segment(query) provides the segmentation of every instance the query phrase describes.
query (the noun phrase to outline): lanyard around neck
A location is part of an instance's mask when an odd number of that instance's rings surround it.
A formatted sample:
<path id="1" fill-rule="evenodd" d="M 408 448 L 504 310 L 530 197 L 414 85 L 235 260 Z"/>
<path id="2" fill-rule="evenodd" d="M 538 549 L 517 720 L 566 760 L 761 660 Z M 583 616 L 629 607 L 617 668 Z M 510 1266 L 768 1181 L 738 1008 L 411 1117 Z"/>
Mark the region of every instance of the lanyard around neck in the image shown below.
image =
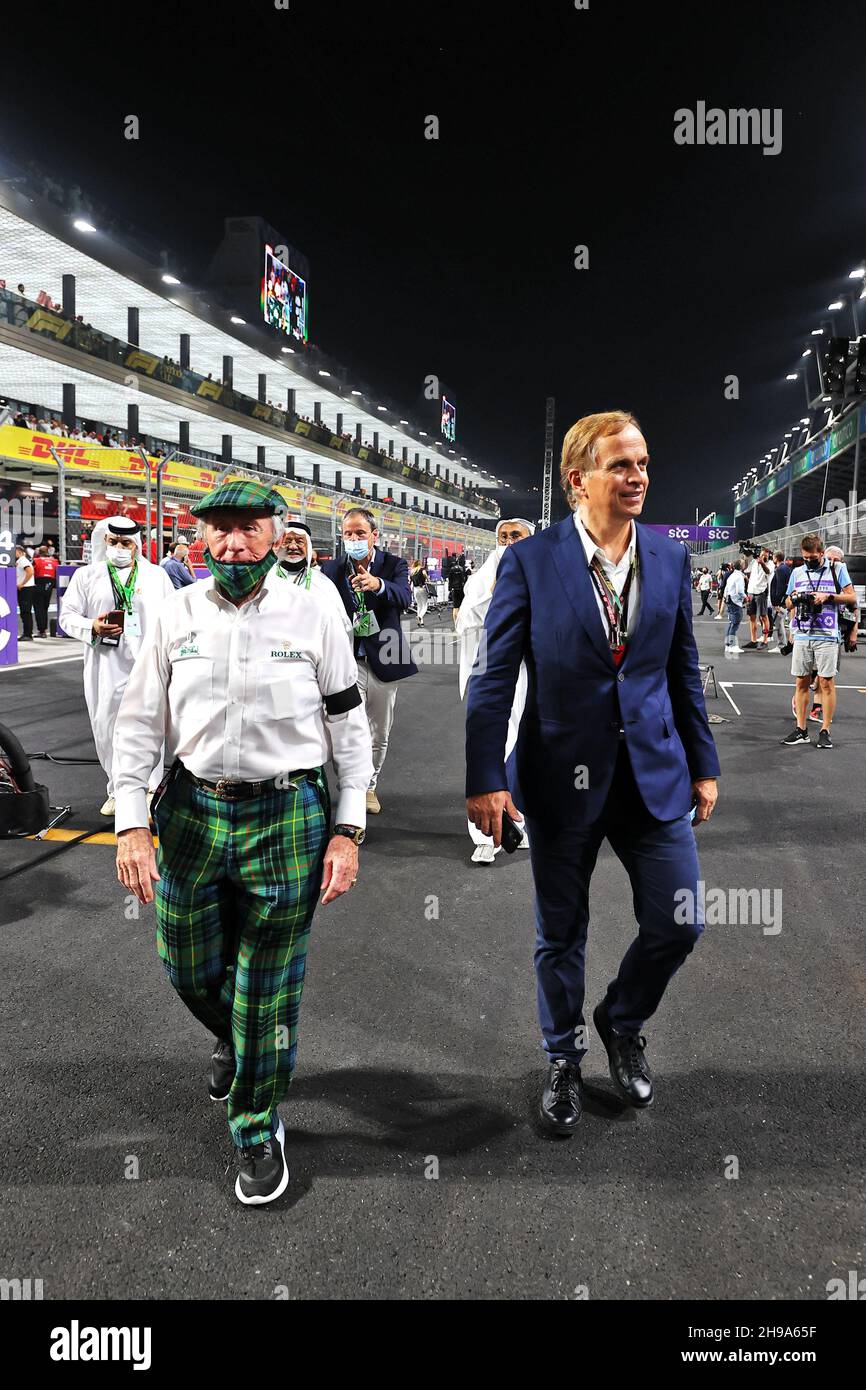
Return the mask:
<path id="1" fill-rule="evenodd" d="M 624 644 L 628 621 L 628 610 L 632 580 L 636 578 L 638 565 L 636 548 L 635 553 L 630 565 L 621 595 L 617 594 L 604 571 L 597 556 L 594 556 L 589 566 L 590 574 L 603 605 L 603 609 L 608 628 L 609 643 L 612 649 L 621 649 Z"/>
<path id="2" fill-rule="evenodd" d="M 107 562 L 110 576 L 115 593 L 125 613 L 132 614 L 132 599 L 136 577 L 137 567 L 137 559 L 132 564 L 129 580 L 125 584 L 121 582 L 118 572 L 110 561 Z"/>
<path id="3" fill-rule="evenodd" d="M 312 569 L 308 566 L 303 570 L 299 571 L 296 576 L 290 571 L 283 568 L 282 564 L 278 564 L 276 571 L 278 576 L 287 580 L 292 579 L 296 586 L 303 584 L 305 588 L 308 592 L 311 586 Z"/>

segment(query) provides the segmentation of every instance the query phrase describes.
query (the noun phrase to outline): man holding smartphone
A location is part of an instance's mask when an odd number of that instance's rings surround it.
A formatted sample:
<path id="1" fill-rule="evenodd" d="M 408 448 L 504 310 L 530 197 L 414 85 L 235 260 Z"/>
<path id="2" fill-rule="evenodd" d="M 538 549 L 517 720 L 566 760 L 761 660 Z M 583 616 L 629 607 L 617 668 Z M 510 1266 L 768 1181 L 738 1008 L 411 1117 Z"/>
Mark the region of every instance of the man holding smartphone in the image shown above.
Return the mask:
<path id="1" fill-rule="evenodd" d="M 115 815 L 113 773 L 113 736 L 118 709 L 144 636 L 159 612 L 161 605 L 176 592 L 166 572 L 143 557 L 140 526 L 133 519 L 117 515 L 99 522 L 93 530 L 91 563 L 76 570 L 65 592 L 59 623 L 66 633 L 84 644 L 84 693 L 98 758 L 107 778 L 106 799 L 99 812 L 106 817 Z M 155 769 L 149 785 L 150 795 L 162 779 L 162 767 Z"/>
<path id="2" fill-rule="evenodd" d="M 364 508 L 350 508 L 342 517 L 342 536 L 345 555 L 325 562 L 320 570 L 336 587 L 353 627 L 354 650 L 358 666 L 358 686 L 363 698 L 372 740 L 373 772 L 366 798 L 366 811 L 378 815 L 382 808 L 377 793 L 378 780 L 387 754 L 394 717 L 398 683 L 419 672 L 400 622 L 412 602 L 407 560 L 378 547 L 379 533 L 375 515 Z"/>

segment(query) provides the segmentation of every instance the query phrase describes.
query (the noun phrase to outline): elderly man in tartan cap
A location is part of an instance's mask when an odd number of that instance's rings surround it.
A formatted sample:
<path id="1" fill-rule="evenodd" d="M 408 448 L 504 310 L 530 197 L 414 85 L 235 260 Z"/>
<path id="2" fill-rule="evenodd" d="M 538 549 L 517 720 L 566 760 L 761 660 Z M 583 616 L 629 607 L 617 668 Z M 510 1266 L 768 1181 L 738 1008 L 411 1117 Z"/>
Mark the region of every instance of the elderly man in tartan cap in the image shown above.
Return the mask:
<path id="1" fill-rule="evenodd" d="M 276 1110 L 292 1079 L 309 929 L 319 894 L 326 905 L 351 888 L 358 875 L 358 847 L 364 839 L 366 790 L 372 773 L 371 741 L 350 641 L 335 606 L 282 579 L 275 568 L 284 506 L 279 494 L 255 482 L 225 483 L 193 506 L 206 542 L 204 560 L 213 577 L 175 592 L 164 605 L 140 653 L 118 712 L 114 746 L 118 878 L 143 904 L 155 900 L 158 950 L 172 984 L 193 1014 L 216 1035 L 209 1089 L 212 1100 L 226 1100 L 238 1171 L 234 1190 L 241 1203 L 256 1205 L 275 1200 L 288 1184 L 283 1125 Z M 166 737 L 172 767 L 154 797 L 153 816 L 159 835 L 158 862 L 147 826 L 146 785 Z M 332 758 L 340 793 L 333 831 L 329 832 L 330 802 L 322 765 Z"/>

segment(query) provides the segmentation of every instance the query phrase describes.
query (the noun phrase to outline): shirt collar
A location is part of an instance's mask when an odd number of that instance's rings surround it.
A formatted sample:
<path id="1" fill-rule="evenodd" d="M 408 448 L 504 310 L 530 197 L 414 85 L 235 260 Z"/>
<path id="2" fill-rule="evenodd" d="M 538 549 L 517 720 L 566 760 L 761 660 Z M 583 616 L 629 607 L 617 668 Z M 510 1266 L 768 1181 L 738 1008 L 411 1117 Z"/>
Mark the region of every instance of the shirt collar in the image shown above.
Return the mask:
<path id="1" fill-rule="evenodd" d="M 575 527 L 584 549 L 588 565 L 597 554 L 604 565 L 614 565 L 592 538 L 581 520 L 578 509 L 573 512 Z M 630 524 L 630 538 L 628 547 L 618 565 L 631 564 L 634 558 L 636 547 L 636 530 L 633 520 Z"/>

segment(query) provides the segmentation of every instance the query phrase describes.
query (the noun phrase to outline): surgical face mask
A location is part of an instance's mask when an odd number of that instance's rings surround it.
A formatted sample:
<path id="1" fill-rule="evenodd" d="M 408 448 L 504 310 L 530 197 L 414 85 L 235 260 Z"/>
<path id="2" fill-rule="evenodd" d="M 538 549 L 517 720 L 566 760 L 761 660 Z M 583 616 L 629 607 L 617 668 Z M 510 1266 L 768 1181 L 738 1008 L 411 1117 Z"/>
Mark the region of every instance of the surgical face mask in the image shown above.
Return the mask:
<path id="1" fill-rule="evenodd" d="M 127 568 L 132 564 L 135 557 L 136 552 L 121 546 L 106 544 L 106 554 L 107 560 L 113 564 L 116 568 Z"/>
<path id="2" fill-rule="evenodd" d="M 306 557 L 297 558 L 287 553 L 282 557 L 282 564 L 283 568 L 291 572 L 295 573 L 305 569 L 307 565 L 307 561 Z"/>
<path id="3" fill-rule="evenodd" d="M 813 570 L 822 568 L 824 561 L 823 556 L 811 555 L 805 555 L 805 564 L 808 569 Z"/>
<path id="4" fill-rule="evenodd" d="M 367 541 L 363 540 L 346 540 L 344 543 L 346 554 L 353 560 L 357 562 L 363 561 L 367 558 L 369 551 L 369 545 Z"/>

